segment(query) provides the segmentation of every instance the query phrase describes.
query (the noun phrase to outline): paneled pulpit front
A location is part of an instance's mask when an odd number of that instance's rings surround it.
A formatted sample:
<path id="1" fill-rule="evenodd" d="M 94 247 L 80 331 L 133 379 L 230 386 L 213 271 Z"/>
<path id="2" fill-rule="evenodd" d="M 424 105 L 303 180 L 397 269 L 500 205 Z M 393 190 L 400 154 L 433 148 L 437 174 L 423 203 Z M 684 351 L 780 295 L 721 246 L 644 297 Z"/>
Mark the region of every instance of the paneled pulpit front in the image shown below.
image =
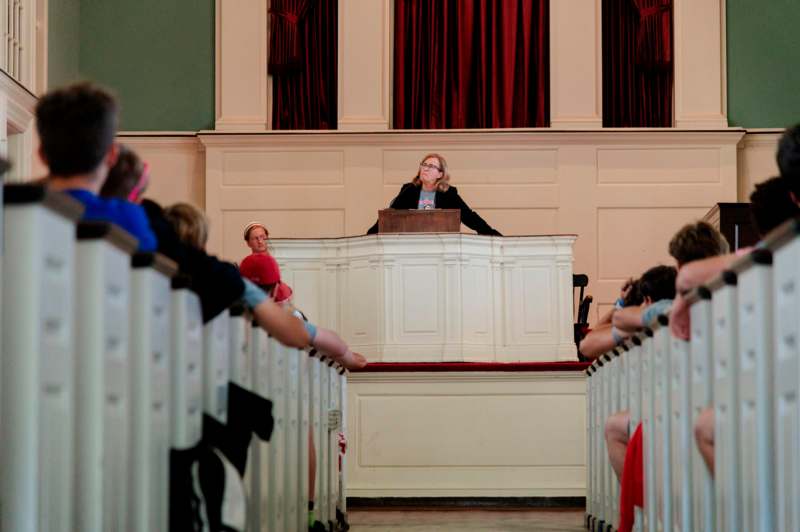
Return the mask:
<path id="1" fill-rule="evenodd" d="M 572 271 L 574 235 L 507 237 L 439 233 L 435 234 L 386 234 L 330 239 L 276 239 L 271 242 L 281 267 L 283 280 L 293 287 L 295 305 L 308 314 L 314 322 L 340 332 L 354 350 L 362 353 L 371 361 L 546 361 L 575 359 L 576 353 L 572 330 Z"/>

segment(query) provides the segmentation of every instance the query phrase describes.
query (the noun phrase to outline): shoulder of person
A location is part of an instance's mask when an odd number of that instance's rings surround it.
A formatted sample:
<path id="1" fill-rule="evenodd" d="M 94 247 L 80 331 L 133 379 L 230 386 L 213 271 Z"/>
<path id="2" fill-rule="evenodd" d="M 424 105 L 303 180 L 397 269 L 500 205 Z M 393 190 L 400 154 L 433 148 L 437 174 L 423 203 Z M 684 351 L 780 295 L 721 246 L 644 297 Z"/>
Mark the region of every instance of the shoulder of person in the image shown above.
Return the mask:
<path id="1" fill-rule="evenodd" d="M 416 185 L 412 182 L 408 182 L 404 184 L 403 184 L 401 188 L 401 193 L 410 189 L 413 189 L 418 186 Z"/>
<path id="2" fill-rule="evenodd" d="M 446 189 L 448 190 L 444 192 L 444 194 L 452 196 L 457 196 L 458 194 L 458 190 L 455 186 L 451 185 Z"/>

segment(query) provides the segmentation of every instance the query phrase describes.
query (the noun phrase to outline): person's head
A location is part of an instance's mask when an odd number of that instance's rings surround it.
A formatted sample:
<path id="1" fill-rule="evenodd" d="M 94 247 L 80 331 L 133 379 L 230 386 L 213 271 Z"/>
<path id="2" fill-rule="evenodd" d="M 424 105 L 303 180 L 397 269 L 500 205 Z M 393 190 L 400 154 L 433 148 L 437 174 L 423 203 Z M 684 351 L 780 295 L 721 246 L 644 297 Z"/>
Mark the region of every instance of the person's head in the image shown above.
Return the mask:
<path id="1" fill-rule="evenodd" d="M 244 240 L 253 253 L 266 253 L 269 234 L 267 228 L 259 222 L 251 222 L 244 228 Z"/>
<path id="2" fill-rule="evenodd" d="M 135 203 L 140 202 L 150 180 L 149 165 L 143 162 L 135 152 L 125 145 L 119 145 L 119 150 L 116 162 L 110 169 L 106 179 L 100 191 L 100 196 L 104 197 L 125 199 Z"/>
<path id="3" fill-rule="evenodd" d="M 197 249 L 205 249 L 209 232 L 209 223 L 204 213 L 192 205 L 185 203 L 178 203 L 165 209 L 164 214 L 175 230 L 182 242 Z"/>
<path id="4" fill-rule="evenodd" d="M 674 299 L 676 292 L 675 284 L 677 271 L 675 267 L 669 266 L 659 265 L 648 270 L 640 277 L 640 291 L 643 299 L 643 303 L 650 304 L 663 299 Z"/>
<path id="5" fill-rule="evenodd" d="M 789 178 L 783 177 L 773 177 L 756 185 L 750 196 L 750 212 L 758 232 L 762 237 L 789 219 L 800 215 L 800 208 L 791 198 Z"/>
<path id="6" fill-rule="evenodd" d="M 629 287 L 625 293 L 623 300 L 623 307 L 638 306 L 642 304 L 643 300 L 640 285 L 640 279 L 631 280 Z"/>
<path id="7" fill-rule="evenodd" d="M 49 92 L 40 99 L 35 110 L 37 131 L 41 142 L 39 153 L 43 161 L 48 167 L 51 176 L 66 177 L 95 174 L 94 178 L 102 181 L 105 177 L 108 169 L 116 162 L 117 150 L 114 140 L 117 126 L 118 107 L 114 98 L 107 92 L 89 83 L 79 83 Z"/>
<path id="8" fill-rule="evenodd" d="M 249 280 L 261 288 L 277 302 L 282 302 L 289 299 L 292 295 L 292 291 L 290 287 L 281 281 L 280 268 L 275 258 L 268 254 L 259 253 L 255 253 L 246 257 L 242 262 L 239 268 L 241 276 Z"/>
<path id="9" fill-rule="evenodd" d="M 450 175 L 448 169 L 446 160 L 441 155 L 434 153 L 429 153 L 421 161 L 417 174 L 412 181 L 415 185 L 420 186 L 427 184 L 430 186 L 435 186 L 437 190 L 444 192 L 449 188 Z"/>
<path id="10" fill-rule="evenodd" d="M 794 194 L 796 200 L 800 199 L 800 124 L 799 124 L 785 130 L 779 141 L 776 155 L 777 163 L 781 176 L 791 179 L 790 187 Z"/>
<path id="11" fill-rule="evenodd" d="M 703 221 L 698 221 L 691 224 L 687 224 L 676 233 L 669 242 L 669 253 L 677 262 L 679 268 L 688 262 L 729 253 L 729 244 L 723 235 L 711 225 Z"/>

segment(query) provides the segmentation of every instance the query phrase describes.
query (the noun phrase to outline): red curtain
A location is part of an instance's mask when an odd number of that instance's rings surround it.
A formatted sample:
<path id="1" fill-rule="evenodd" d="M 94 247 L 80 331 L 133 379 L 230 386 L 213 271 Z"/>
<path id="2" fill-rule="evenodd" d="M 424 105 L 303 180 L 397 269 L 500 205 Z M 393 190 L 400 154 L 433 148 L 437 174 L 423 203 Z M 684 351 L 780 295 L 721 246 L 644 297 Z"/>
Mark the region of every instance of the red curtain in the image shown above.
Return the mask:
<path id="1" fill-rule="evenodd" d="M 603 126 L 608 127 L 672 127 L 673 90 L 672 31 L 672 0 L 604 0 L 602 6 L 603 84 Z"/>
<path id="2" fill-rule="evenodd" d="M 338 0 L 271 0 L 270 15 L 270 49 L 268 69 L 273 78 L 272 128 L 276 130 L 305 129 L 337 129 L 337 50 Z"/>
<path id="3" fill-rule="evenodd" d="M 395 0 L 394 92 L 394 129 L 448 128 L 546 127 L 549 123 L 549 0 Z"/>

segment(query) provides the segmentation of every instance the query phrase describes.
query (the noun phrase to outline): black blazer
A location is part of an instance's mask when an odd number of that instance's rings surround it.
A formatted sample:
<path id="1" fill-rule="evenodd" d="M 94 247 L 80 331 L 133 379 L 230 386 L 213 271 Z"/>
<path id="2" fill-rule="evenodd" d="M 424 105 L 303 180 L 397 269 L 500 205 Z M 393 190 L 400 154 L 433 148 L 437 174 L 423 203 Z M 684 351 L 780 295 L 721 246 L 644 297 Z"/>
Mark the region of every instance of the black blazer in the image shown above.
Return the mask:
<path id="1" fill-rule="evenodd" d="M 503 236 L 499 232 L 487 224 L 477 213 L 470 209 L 458 193 L 456 187 L 450 186 L 446 192 L 436 191 L 435 196 L 435 207 L 442 209 L 459 209 L 461 213 L 461 221 L 464 225 L 482 235 Z M 402 186 L 399 194 L 390 203 L 389 208 L 416 210 L 418 206 L 421 191 L 421 187 L 412 183 L 407 183 Z M 377 222 L 368 230 L 367 234 L 377 233 L 379 227 Z"/>

